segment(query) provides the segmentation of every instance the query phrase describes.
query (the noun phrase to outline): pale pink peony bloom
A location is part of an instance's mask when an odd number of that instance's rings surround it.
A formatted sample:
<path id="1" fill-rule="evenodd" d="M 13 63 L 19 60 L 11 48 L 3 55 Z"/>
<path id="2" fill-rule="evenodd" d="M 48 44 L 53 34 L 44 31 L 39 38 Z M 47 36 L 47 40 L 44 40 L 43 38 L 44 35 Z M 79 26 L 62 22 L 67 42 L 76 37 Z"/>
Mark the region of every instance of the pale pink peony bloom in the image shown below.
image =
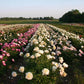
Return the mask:
<path id="1" fill-rule="evenodd" d="M 13 60 L 12 58 L 12 62 L 15 62 L 14 58 Z"/>
<path id="2" fill-rule="evenodd" d="M 81 50 L 78 51 L 82 54 L 84 54 L 84 52 Z"/>
<path id="3" fill-rule="evenodd" d="M 11 55 L 8 53 L 6 53 L 7 57 L 9 57 Z"/>
<path id="4" fill-rule="evenodd" d="M 1 56 L 0 54 L 0 60 L 4 59 L 3 58 L 2 54 Z"/>
<path id="5" fill-rule="evenodd" d="M 82 54 L 81 53 L 78 54 L 81 58 Z"/>

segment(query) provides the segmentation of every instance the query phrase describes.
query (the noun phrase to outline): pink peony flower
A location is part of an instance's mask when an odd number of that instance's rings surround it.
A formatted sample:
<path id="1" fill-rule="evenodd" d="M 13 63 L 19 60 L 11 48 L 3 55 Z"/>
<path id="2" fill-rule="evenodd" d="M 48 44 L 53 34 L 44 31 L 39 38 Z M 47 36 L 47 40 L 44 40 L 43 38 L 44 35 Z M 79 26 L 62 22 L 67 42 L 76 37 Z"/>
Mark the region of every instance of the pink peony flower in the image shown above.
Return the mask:
<path id="1" fill-rule="evenodd" d="M 6 65 L 5 61 L 2 61 L 3 66 L 7 66 Z"/>
<path id="2" fill-rule="evenodd" d="M 0 45 L 3 45 L 1 42 Z"/>
<path id="3" fill-rule="evenodd" d="M 66 47 L 65 45 L 63 48 L 64 51 L 68 49 L 67 45 Z"/>
<path id="4" fill-rule="evenodd" d="M 13 51 L 16 49 L 12 48 L 12 52 Z"/>
<path id="5" fill-rule="evenodd" d="M 4 52 L 2 55 L 5 56 Z"/>
<path id="6" fill-rule="evenodd" d="M 80 52 L 79 54 L 80 58 L 82 55 Z"/>
<path id="7" fill-rule="evenodd" d="M 13 60 L 12 58 L 12 62 L 15 62 L 14 58 Z"/>
<path id="8" fill-rule="evenodd" d="M 11 55 L 8 53 L 6 53 L 7 57 L 9 57 Z"/>
<path id="9" fill-rule="evenodd" d="M 81 50 L 78 51 L 82 54 L 84 54 L 84 52 Z"/>

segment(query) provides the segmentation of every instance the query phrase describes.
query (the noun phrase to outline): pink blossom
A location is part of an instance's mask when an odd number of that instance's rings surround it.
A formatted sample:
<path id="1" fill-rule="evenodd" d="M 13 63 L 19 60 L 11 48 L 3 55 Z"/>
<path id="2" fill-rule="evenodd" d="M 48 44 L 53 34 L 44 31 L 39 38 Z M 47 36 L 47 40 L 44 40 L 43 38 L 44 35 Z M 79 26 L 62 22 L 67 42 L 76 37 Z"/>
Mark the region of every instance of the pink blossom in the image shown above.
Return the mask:
<path id="1" fill-rule="evenodd" d="M 0 45 L 3 45 L 1 42 Z"/>
<path id="2" fill-rule="evenodd" d="M 19 52 L 22 50 L 18 49 Z"/>
<path id="3" fill-rule="evenodd" d="M 12 62 L 15 62 L 14 58 L 13 60 L 12 58 Z"/>
<path id="4" fill-rule="evenodd" d="M 84 52 L 81 50 L 78 51 L 82 54 L 84 54 Z"/>
<path id="5" fill-rule="evenodd" d="M 3 58 L 3 56 L 1 54 L 0 57 L 1 61 Z"/>
<path id="6" fill-rule="evenodd" d="M 13 51 L 16 49 L 12 48 L 12 52 Z"/>
<path id="7" fill-rule="evenodd" d="M 68 49 L 68 47 L 67 46 L 63 46 L 63 49 L 64 51 Z"/>
<path id="8" fill-rule="evenodd" d="M 4 60 L 7 61 L 7 59 Z"/>
<path id="9" fill-rule="evenodd" d="M 18 51 L 18 49 L 15 50 Z"/>
<path id="10" fill-rule="evenodd" d="M 3 66 L 7 66 L 6 65 L 5 61 L 2 61 Z"/>
<path id="11" fill-rule="evenodd" d="M 6 53 L 7 57 L 9 57 L 11 55 L 8 53 Z"/>
<path id="12" fill-rule="evenodd" d="M 3 45 L 0 51 L 1 51 L 2 55 L 1 55 L 0 59 L 4 59 L 2 58 L 6 55 L 8 58 L 10 55 L 10 53 L 6 52 L 6 50 L 11 49 L 13 51 L 15 50 L 19 52 L 22 50 L 24 51 L 24 48 L 23 48 L 20 50 L 20 48 L 24 46 L 24 44 L 25 46 L 27 42 L 28 44 L 28 38 L 32 36 L 35 32 L 37 29 L 39 25 L 40 24 L 37 24 L 33 26 L 35 27 L 28 30 L 28 31 L 22 34 L 22 32 L 17 39 L 13 39 L 10 43 L 4 43 L 4 46 L 1 42 L 0 45 Z M 5 67 L 6 65 L 5 61 L 7 61 L 6 58 L 4 62 L 3 60 L 2 63 Z M 14 61 L 14 59 L 11 60 Z M 19 49 L 17 49 L 18 47 Z M 12 47 L 13 48 L 11 48 L 11 47 Z"/>
<path id="13" fill-rule="evenodd" d="M 57 56 L 58 56 L 62 53 L 60 51 L 56 51 Z"/>
<path id="14" fill-rule="evenodd" d="M 79 54 L 80 58 L 82 55 L 80 52 Z"/>
<path id="15" fill-rule="evenodd" d="M 3 51 L 3 49 L 0 50 L 1 51 Z"/>
<path id="16" fill-rule="evenodd" d="M 4 53 L 6 53 L 5 49 L 3 52 Z"/>
<path id="17" fill-rule="evenodd" d="M 2 55 L 5 56 L 4 52 Z"/>

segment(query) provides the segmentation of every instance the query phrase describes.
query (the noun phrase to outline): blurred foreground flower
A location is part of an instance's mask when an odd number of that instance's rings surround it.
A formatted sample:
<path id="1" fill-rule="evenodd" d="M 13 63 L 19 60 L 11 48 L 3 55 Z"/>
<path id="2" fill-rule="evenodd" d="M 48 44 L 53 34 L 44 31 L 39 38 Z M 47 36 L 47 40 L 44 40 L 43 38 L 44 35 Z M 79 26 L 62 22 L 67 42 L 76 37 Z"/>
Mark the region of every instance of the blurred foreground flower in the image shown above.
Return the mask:
<path id="1" fill-rule="evenodd" d="M 32 80 L 33 78 L 33 74 L 31 72 L 27 72 L 25 78 L 28 80 Z"/>

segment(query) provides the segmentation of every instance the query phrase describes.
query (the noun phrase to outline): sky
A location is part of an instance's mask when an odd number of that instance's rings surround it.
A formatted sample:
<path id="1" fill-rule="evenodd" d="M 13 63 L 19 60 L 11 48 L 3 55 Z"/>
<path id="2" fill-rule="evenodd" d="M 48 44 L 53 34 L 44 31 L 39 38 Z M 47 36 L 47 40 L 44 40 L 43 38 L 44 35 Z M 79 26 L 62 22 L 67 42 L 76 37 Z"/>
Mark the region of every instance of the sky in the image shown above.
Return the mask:
<path id="1" fill-rule="evenodd" d="M 84 12 L 84 0 L 0 0 L 0 17 L 42 17 L 51 16 L 55 18 L 59 18 L 64 14 L 67 12 L 72 10 L 73 9 L 77 9 L 81 12 Z"/>

